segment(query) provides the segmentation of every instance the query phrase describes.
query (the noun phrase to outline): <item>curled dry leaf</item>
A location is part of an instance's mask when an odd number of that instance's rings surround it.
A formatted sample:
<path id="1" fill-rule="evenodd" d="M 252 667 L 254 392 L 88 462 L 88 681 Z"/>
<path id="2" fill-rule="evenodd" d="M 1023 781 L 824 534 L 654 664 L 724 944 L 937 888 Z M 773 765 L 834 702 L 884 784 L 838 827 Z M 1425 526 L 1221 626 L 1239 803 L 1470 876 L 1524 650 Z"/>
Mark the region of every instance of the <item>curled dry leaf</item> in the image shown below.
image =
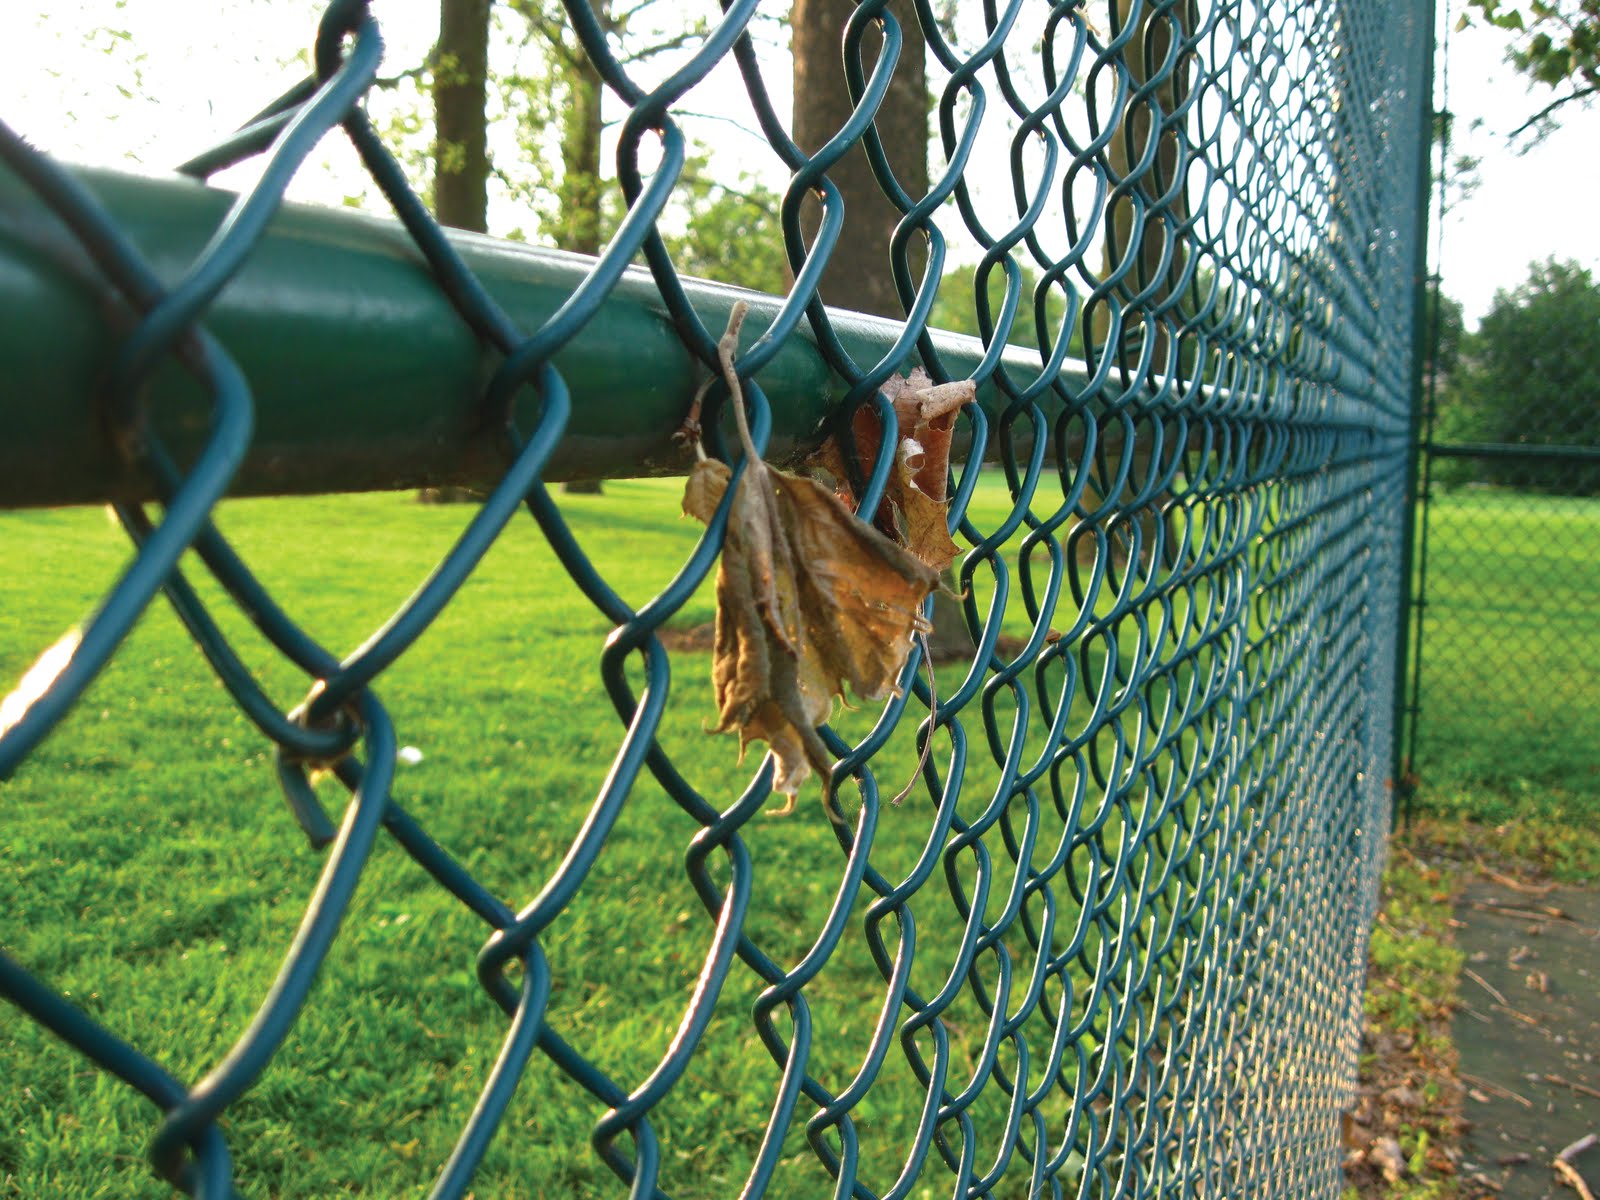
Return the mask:
<path id="1" fill-rule="evenodd" d="M 767 742 L 777 758 L 776 790 L 793 795 L 813 768 L 827 781 L 832 757 L 815 731 L 847 684 L 861 698 L 880 699 L 891 692 L 906 662 L 915 634 L 927 628 L 919 607 L 937 584 L 937 573 L 854 516 L 818 482 L 772 470 L 757 461 L 747 468 L 733 502 L 716 585 L 717 607 L 713 680 L 720 718 L 718 733 L 738 728 L 742 746 L 754 738 Z M 697 463 L 685 494 L 685 511 L 708 522 L 727 487 L 730 470 L 718 461 Z"/>
<path id="2" fill-rule="evenodd" d="M 919 366 L 906 377 L 891 377 L 881 389 L 894 406 L 901 439 L 882 503 L 873 517 L 873 524 L 937 571 L 942 571 L 961 553 L 947 531 L 949 457 L 956 413 L 975 398 L 975 384 L 969 380 L 935 385 Z M 863 406 L 854 414 L 851 425 L 860 476 L 869 473 L 883 439 L 882 424 L 873 410 Z M 852 474 L 837 439 L 830 437 L 808 461 L 838 479 L 848 501 L 856 501 L 849 484 Z"/>
<path id="3" fill-rule="evenodd" d="M 746 465 L 732 503 L 718 572 L 713 681 L 720 719 L 716 732 L 739 731 L 742 749 L 753 739 L 767 742 L 776 759 L 775 789 L 792 797 L 814 769 L 829 786 L 832 757 L 816 731 L 847 684 L 861 698 L 881 699 L 895 687 L 916 635 L 927 630 L 920 606 L 938 584 L 938 571 L 862 521 L 820 483 L 771 469 L 751 445 L 732 359 L 743 311 L 737 306 L 718 351 L 730 387 Z M 690 474 L 683 502 L 685 512 L 708 524 L 725 495 L 732 473 L 724 463 L 702 458 Z"/>

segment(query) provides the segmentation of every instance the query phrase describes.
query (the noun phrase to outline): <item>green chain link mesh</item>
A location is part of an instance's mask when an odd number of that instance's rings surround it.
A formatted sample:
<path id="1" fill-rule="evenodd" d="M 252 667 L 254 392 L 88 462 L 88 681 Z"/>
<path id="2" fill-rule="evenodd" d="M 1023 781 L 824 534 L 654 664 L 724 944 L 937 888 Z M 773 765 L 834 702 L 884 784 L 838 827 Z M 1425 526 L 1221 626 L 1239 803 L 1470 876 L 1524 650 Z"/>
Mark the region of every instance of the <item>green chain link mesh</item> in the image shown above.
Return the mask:
<path id="1" fill-rule="evenodd" d="M 176 1077 L 138 1037 L 115 1034 L 28 964 L 0 954 L 0 995 L 161 1110 L 148 1162 L 177 1189 L 205 1197 L 277 1194 L 237 1171 L 229 1124 L 310 1006 L 339 1007 L 339 992 L 312 986 L 377 847 L 392 842 L 489 928 L 458 955 L 506 1017 L 505 1038 L 432 1195 L 464 1197 L 491 1140 L 552 1138 L 563 1113 L 601 1113 L 588 1148 L 616 1177 L 608 1195 L 780 1195 L 792 1155 L 820 1162 L 839 1197 L 1337 1196 L 1341 1110 L 1352 1092 L 1368 927 L 1386 832 L 1412 366 L 1412 323 L 1429 41 L 1425 6 L 1362 0 L 1122 0 L 1095 10 L 986 2 L 982 44 L 958 50 L 930 7 L 863 3 L 841 36 L 854 113 L 825 149 L 807 155 L 786 134 L 747 31 L 758 0 L 730 0 L 670 79 L 645 82 L 618 60 L 588 3 L 568 3 L 568 20 L 608 88 L 628 109 L 616 155 L 628 216 L 556 317 L 536 330 L 515 325 L 431 219 L 361 107 L 380 63 L 378 26 L 365 4 L 334 0 L 318 30 L 315 75 L 190 169 L 201 176 L 256 154 L 266 165 L 180 279 L 163 283 L 85 183 L 0 126 L 0 162 L 75 241 L 125 319 L 103 389 L 103 430 L 162 500 L 116 507 L 138 551 L 50 686 L 0 738 L 0 773 L 10 777 L 57 726 L 163 588 L 231 696 L 277 752 L 277 781 L 326 863 L 277 980 L 233 1049 L 198 1083 Z M 791 339 L 812 338 L 835 377 L 836 420 L 864 403 L 894 421 L 879 387 L 912 356 L 938 381 L 953 374 L 926 328 L 941 258 L 947 235 L 980 245 L 978 367 L 987 405 L 964 411 L 950 516 L 973 651 L 930 701 L 913 652 L 902 693 L 850 737 L 826 729 L 852 825 L 832 832 L 810 880 L 763 877 L 749 847 L 772 781 L 770 762 L 752 766 L 742 793 L 698 788 L 703 756 L 733 753 L 725 739 L 676 754 L 658 737 L 676 664 L 657 635 L 713 570 L 727 523 L 718 517 L 659 596 L 636 610 L 611 589 L 566 522 L 544 479 L 576 403 L 554 355 L 605 310 L 627 263 L 642 261 L 684 347 L 712 372 L 720 324 L 697 312 L 655 227 L 686 162 L 674 105 L 725 57 L 733 56 L 774 157 L 790 175 L 784 246 L 798 282 L 737 362 L 758 445 L 774 425 L 762 373 Z M 252 445 L 252 383 L 206 320 L 220 292 L 250 259 L 311 147 L 335 130 L 348 138 L 462 321 L 485 346 L 484 413 L 504 416 L 519 388 L 538 395 L 532 418 L 507 424 L 500 478 L 433 575 L 361 648 L 340 659 L 296 624 L 293 597 L 256 575 L 208 519 Z M 543 538 L 613 632 L 599 666 L 619 723 L 588 742 L 613 765 L 581 825 L 539 830 L 550 866 L 515 895 L 499 895 L 401 804 L 384 672 L 403 656 L 498 538 Z M 606 1068 L 551 1001 L 568 981 L 550 965 L 549 938 L 589 901 L 614 828 L 649 776 L 701 829 L 677 855 L 699 900 L 696 980 L 660 1060 Z M 879 362 L 852 359 L 814 285 L 848 215 L 828 171 L 858 143 L 903 219 L 886 271 L 908 317 Z M 718 1184 L 677 1171 L 662 1146 L 695 1144 L 678 1085 L 716 1039 L 741 1039 L 766 1066 L 748 1077 L 766 1112 Z M 871 126 L 902 40 L 922 36 L 943 83 L 930 190 L 909 196 L 892 175 Z M 179 564 L 186 550 L 314 688 L 298 708 L 266 695 Z M 184 370 L 211 406 L 203 447 L 173 455 L 143 422 L 143 384 L 165 363 Z M 1015 129 L 1015 212 L 998 226 L 980 221 L 969 136 L 986 105 Z M 829 901 L 795 954 L 746 918 L 765 894 L 810 883 Z M 850 1018 L 873 1029 L 864 1055 L 843 1070 L 827 1054 L 833 982 L 848 968 L 876 999 Z M 917 792 L 898 810 L 883 805 L 874 761 L 895 731 L 933 743 Z M 1010 509 L 985 519 L 971 503 L 984 453 L 998 463 Z M 325 812 L 307 770 L 328 763 L 349 794 L 343 816 Z M 501 1120 L 531 1062 L 553 1065 L 520 1121 Z M 801 236 L 799 205 L 816 193 L 828 214 L 814 240 Z M 880 850 L 889 823 L 916 827 L 914 855 Z M 913 1114 L 889 1147 L 873 1121 L 889 1105 Z M 1038 350 L 999 351 L 1036 314 Z M 866 495 L 875 507 L 894 440 L 886 437 Z M 882 24 L 883 61 L 863 63 L 863 39 Z M 523 1195 L 561 1194 L 560 1183 L 526 1179 Z"/>

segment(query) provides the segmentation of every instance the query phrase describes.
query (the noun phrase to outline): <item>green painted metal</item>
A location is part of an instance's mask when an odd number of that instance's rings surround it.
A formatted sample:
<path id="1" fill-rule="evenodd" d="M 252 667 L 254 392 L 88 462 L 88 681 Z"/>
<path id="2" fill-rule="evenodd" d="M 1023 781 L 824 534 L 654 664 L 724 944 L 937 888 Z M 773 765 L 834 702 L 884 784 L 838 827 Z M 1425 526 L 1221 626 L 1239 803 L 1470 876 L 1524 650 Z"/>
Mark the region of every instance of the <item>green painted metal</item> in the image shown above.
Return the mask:
<path id="1" fill-rule="evenodd" d="M 40 964 L 0 951 L 0 995 L 62 1042 L 51 1077 L 88 1062 L 160 1110 L 113 1174 L 139 1158 L 176 1191 L 215 1200 L 284 1181 L 296 1169 L 258 1129 L 292 1102 L 240 1118 L 309 1005 L 340 1006 L 332 952 L 380 846 L 409 859 L 483 930 L 439 945 L 504 1035 L 485 1049 L 478 1101 L 426 1155 L 434 1198 L 467 1197 L 491 1144 L 539 1138 L 592 1195 L 888 1198 L 1335 1197 L 1342 1192 L 1340 1110 L 1353 1098 L 1366 950 L 1388 825 L 1402 631 L 1427 99 L 1429 4 L 1318 0 L 1283 8 L 1236 0 L 1113 0 L 1097 13 L 1010 3 L 938 15 L 863 2 L 839 29 L 852 113 L 824 148 L 790 141 L 748 32 L 759 0 L 731 0 L 668 76 L 618 61 L 599 5 L 571 0 L 565 20 L 618 106 L 616 185 L 626 215 L 593 260 L 444 233 L 361 108 L 378 74 L 382 40 L 365 3 L 332 0 L 318 30 L 315 74 L 181 170 L 200 177 L 256 155 L 262 170 L 241 194 L 64 168 L 0 124 L 0 327 L 0 505 L 110 500 L 135 554 L 0 733 L 0 780 L 43 767 L 80 701 L 163 592 L 221 684 L 195 703 L 234 704 L 259 735 L 250 794 L 277 786 L 322 868 L 276 975 L 225 1052 L 208 1064 L 106 1023 Z M 941 383 L 972 377 L 985 403 L 964 409 L 948 481 L 955 614 L 930 601 L 922 614 L 963 647 L 929 685 L 911 643 L 897 687 L 840 727 L 819 725 L 845 818 L 819 827 L 805 870 L 775 872 L 759 853 L 774 764 L 736 761 L 734 738 L 683 740 L 668 705 L 706 687 L 707 657 L 668 648 L 730 551 L 729 498 L 649 599 L 623 596 L 548 485 L 568 475 L 682 473 L 689 457 L 669 439 L 717 362 L 717 341 L 736 297 L 752 305 L 735 367 L 756 450 L 783 459 L 870 407 L 887 430 L 846 472 L 856 509 L 898 535 L 893 499 L 912 505 L 889 377 L 916 359 Z M 411 717 L 385 706 L 393 669 L 451 605 L 499 538 L 537 538 L 554 587 L 594 616 L 595 679 L 617 721 L 522 748 L 530 773 L 560 754 L 598 781 L 559 824 L 535 808 L 510 843 L 460 853 L 415 815 L 395 774 Z M 210 519 L 226 494 L 399 487 L 458 479 L 485 485 L 430 575 L 352 651 L 334 651 L 301 626 L 295 581 L 260 578 Z M 772 160 L 791 178 L 780 215 L 791 293 L 765 298 L 682 278 L 659 235 L 692 149 L 674 114 L 688 90 L 731 56 Z M 626 819 L 680 869 L 691 982 L 648 1022 L 628 993 L 599 1015 L 554 946 L 592 902 Z M 825 307 L 817 284 L 851 214 L 839 160 L 856 149 L 901 220 L 874 267 L 896 282 L 905 319 L 875 321 Z M 920 39 L 939 88 L 934 180 L 910 195 L 876 124 L 900 59 Z M 348 137 L 398 222 L 293 208 L 282 197 L 321 137 Z M 690 1093 L 723 1048 L 738 1057 L 761 1111 L 714 1105 L 711 1116 L 746 1156 L 719 1181 L 695 1155 L 712 1135 Z M 982 261 L 957 280 L 982 342 L 929 329 L 956 242 Z M 384 1147 L 329 1145 L 367 1188 L 413 1098 L 397 1095 Z M 739 470 L 742 450 L 724 431 L 730 387 L 709 388 L 706 451 Z M 510 670 L 549 671 L 537 605 L 506 650 Z M 637 1062 L 606 1055 L 583 1017 L 642 1026 Z M 639 953 L 650 930 L 604 927 L 593 969 Z M 398 1020 L 439 980 L 362 962 L 395 986 Z M 974 148 L 1010 136 L 1009 179 L 985 179 Z M 172 786 L 161 762 L 138 764 L 154 813 Z M 786 625 L 766 647 L 779 675 L 798 632 Z M 536 1063 L 540 1093 L 508 1119 L 512 1098 Z M 910 771 L 916 786 L 898 809 L 881 790 Z M 490 789 L 469 802 L 487 816 L 512 799 Z M 823 219 L 808 235 L 799 209 L 816 199 Z M 180 741 L 151 756 L 210 754 Z M 319 564 L 367 578 L 370 562 Z"/>
<path id="2" fill-rule="evenodd" d="M 482 412 L 481 387 L 496 358 L 458 319 L 401 226 L 353 211 L 284 204 L 255 252 L 207 312 L 207 326 L 235 354 L 255 393 L 257 434 L 230 487 L 230 494 L 289 494 L 492 483 L 502 466 L 496 430 Z M 47 207 L 11 172 L 0 166 L 0 309 L 30 317 L 0 324 L 0 358 L 10 381 L 0 403 L 0 507 L 154 499 L 149 476 L 125 470 L 109 438 L 99 437 L 102 377 L 127 320 L 126 311 Z M 683 473 L 690 456 L 672 438 L 708 372 L 684 346 L 648 272 L 633 267 L 554 360 L 574 394 L 573 420 L 544 475 L 552 480 Z M 76 174 L 163 279 L 175 278 L 197 255 L 236 197 L 186 178 L 159 179 L 84 169 Z M 522 328 L 536 329 L 551 319 L 595 264 L 584 257 L 452 230 L 449 238 L 469 270 Z M 816 444 L 846 388 L 811 341 L 799 336 L 785 342 L 763 377 L 775 413 L 771 454 L 781 460 Z M 146 401 L 156 430 L 181 459 L 205 439 L 208 413 L 192 382 L 176 366 L 155 373 Z M 721 327 L 737 299 L 752 307 L 749 342 L 779 308 L 778 299 L 724 285 L 685 279 L 686 293 L 707 327 Z M 835 310 L 832 324 L 852 357 L 872 362 L 891 349 L 904 327 L 898 322 Z M 945 333 L 935 340 L 951 370 L 969 375 L 985 355 L 981 341 Z M 516 415 L 526 421 L 538 399 L 525 391 Z M 981 398 L 993 412 L 1001 408 L 991 384 Z M 1062 377 L 1082 384 L 1081 363 Z"/>
<path id="3" fill-rule="evenodd" d="M 1438 304 L 1430 327 L 1426 301 L 1432 282 L 1428 268 L 1428 215 L 1433 189 L 1432 155 L 1436 114 L 1434 106 L 1434 74 L 1436 6 L 1429 2 L 1426 15 L 1425 48 L 1419 63 L 1419 91 L 1424 100 L 1415 114 L 1422 127 L 1416 139 L 1420 164 L 1417 170 L 1416 228 L 1413 254 L 1412 368 L 1410 426 L 1408 434 L 1405 479 L 1406 509 L 1402 524 L 1399 564 L 1399 630 L 1395 645 L 1393 740 L 1390 775 L 1395 815 L 1409 819 L 1414 790 L 1412 765 L 1408 758 L 1406 729 L 1416 716 L 1415 696 L 1410 689 L 1413 652 L 1420 655 L 1420 623 L 1416 615 L 1414 578 L 1417 568 L 1419 530 L 1423 521 L 1421 445 L 1424 439 L 1424 417 L 1432 391 L 1429 348 L 1437 345 Z"/>
<path id="4" fill-rule="evenodd" d="M 1544 444 L 1514 443 L 1449 443 L 1427 442 L 1424 452 L 1435 458 L 1520 460 L 1553 463 L 1589 463 L 1600 461 L 1600 447 L 1554 443 Z M 1578 399 L 1575 404 L 1595 403 Z"/>

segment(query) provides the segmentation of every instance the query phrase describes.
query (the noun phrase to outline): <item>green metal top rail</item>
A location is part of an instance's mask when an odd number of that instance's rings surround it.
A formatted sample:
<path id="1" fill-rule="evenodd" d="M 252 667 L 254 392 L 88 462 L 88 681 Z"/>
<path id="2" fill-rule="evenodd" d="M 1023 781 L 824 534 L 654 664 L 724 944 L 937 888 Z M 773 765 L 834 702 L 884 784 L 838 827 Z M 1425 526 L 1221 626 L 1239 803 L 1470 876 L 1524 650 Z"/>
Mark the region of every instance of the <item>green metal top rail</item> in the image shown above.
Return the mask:
<path id="1" fill-rule="evenodd" d="M 229 492 L 236 495 L 314 493 L 493 482 L 505 459 L 480 406 L 491 354 L 459 320 L 400 224 L 348 210 L 285 204 L 258 249 L 209 310 L 206 325 L 232 349 L 254 389 L 257 433 Z M 0 508 L 153 499 L 149 477 L 124 470 L 97 412 L 102 371 L 128 325 L 127 311 L 44 204 L 0 164 L 0 310 L 28 316 L 0 323 L 5 382 L 0 398 Z M 692 456 L 672 439 L 708 372 L 684 345 L 648 271 L 629 268 L 599 311 L 554 358 L 574 396 L 571 422 L 544 475 L 549 479 L 683 474 Z M 98 169 L 78 173 L 161 275 L 175 277 L 191 262 L 236 197 L 186 178 L 155 179 Z M 530 330 L 549 322 L 594 267 L 594 259 L 458 231 L 447 232 L 462 259 L 513 319 Z M 762 379 L 774 412 L 770 456 L 779 461 L 815 444 L 846 389 L 803 330 L 781 346 Z M 209 415 L 189 376 L 171 366 L 155 374 L 147 401 L 157 430 L 181 458 L 204 440 Z M 749 342 L 779 309 L 781 298 L 685 277 L 684 288 L 707 327 L 722 327 L 738 299 L 751 306 Z M 833 309 L 828 313 L 841 342 L 858 361 L 876 361 L 890 350 L 905 328 L 899 322 Z M 986 348 L 976 337 L 931 332 L 948 370 L 971 375 Z M 1080 362 L 1062 370 L 1061 386 L 1084 391 L 1088 372 Z M 1038 370 L 1037 357 L 1012 348 L 1005 357 L 1022 374 Z M 978 399 L 995 414 L 1004 406 L 989 382 Z M 537 404 L 525 394 L 524 421 Z"/>

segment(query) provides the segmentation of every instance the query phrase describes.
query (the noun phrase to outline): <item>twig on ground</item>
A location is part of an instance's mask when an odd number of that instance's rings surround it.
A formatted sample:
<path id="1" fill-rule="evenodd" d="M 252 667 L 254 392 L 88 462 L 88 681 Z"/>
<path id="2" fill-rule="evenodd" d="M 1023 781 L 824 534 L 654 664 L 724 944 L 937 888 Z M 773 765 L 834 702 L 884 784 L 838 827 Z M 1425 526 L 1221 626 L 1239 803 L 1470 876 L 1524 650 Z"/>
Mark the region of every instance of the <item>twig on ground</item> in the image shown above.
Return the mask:
<path id="1" fill-rule="evenodd" d="M 1486 868 L 1482 868 L 1487 878 L 1517 892 L 1542 898 L 1551 892 L 1555 885 L 1551 883 L 1539 884 L 1526 883 L 1506 874 Z"/>
<path id="2" fill-rule="evenodd" d="M 1465 1072 L 1461 1072 L 1460 1076 L 1462 1080 L 1470 1083 L 1484 1090 L 1498 1094 L 1506 1098 L 1512 1099 L 1529 1109 L 1535 1108 L 1533 1102 L 1516 1092 L 1499 1084 Z"/>
<path id="3" fill-rule="evenodd" d="M 1553 1162 L 1553 1169 L 1562 1182 L 1576 1191 L 1583 1200 L 1596 1200 L 1594 1194 L 1587 1186 L 1580 1174 L 1569 1164 L 1558 1159 Z"/>
<path id="4" fill-rule="evenodd" d="M 1477 973 L 1469 968 L 1463 968 L 1463 974 L 1476 983 L 1503 1005 L 1507 1003 L 1507 999 L 1500 991 L 1485 980 Z"/>
<path id="5" fill-rule="evenodd" d="M 1576 1191 L 1583 1200 L 1597 1200 L 1581 1175 L 1571 1164 L 1580 1155 L 1600 1143 L 1600 1134 L 1590 1133 L 1572 1143 L 1555 1156 L 1551 1166 L 1562 1182 Z"/>
<path id="6" fill-rule="evenodd" d="M 1497 1004 L 1490 1006 L 1532 1027 L 1542 1028 L 1544 1024 L 1536 1018 L 1528 1014 L 1504 1004 Z"/>
<path id="7" fill-rule="evenodd" d="M 1559 1161 L 1570 1163 L 1578 1157 L 1600 1143 L 1600 1133 L 1591 1132 L 1567 1146 L 1556 1156 Z"/>
<path id="8" fill-rule="evenodd" d="M 1544 922 L 1556 920 L 1577 924 L 1564 910 L 1554 906 L 1542 905 L 1535 909 L 1475 900 L 1469 904 L 1479 910 L 1497 913 L 1529 921 Z"/>
<path id="9" fill-rule="evenodd" d="M 1576 1093 L 1600 1099 L 1600 1090 L 1581 1083 L 1569 1080 L 1560 1075 L 1546 1073 L 1544 1077 L 1545 1081 L 1558 1086 L 1563 1086 Z"/>

